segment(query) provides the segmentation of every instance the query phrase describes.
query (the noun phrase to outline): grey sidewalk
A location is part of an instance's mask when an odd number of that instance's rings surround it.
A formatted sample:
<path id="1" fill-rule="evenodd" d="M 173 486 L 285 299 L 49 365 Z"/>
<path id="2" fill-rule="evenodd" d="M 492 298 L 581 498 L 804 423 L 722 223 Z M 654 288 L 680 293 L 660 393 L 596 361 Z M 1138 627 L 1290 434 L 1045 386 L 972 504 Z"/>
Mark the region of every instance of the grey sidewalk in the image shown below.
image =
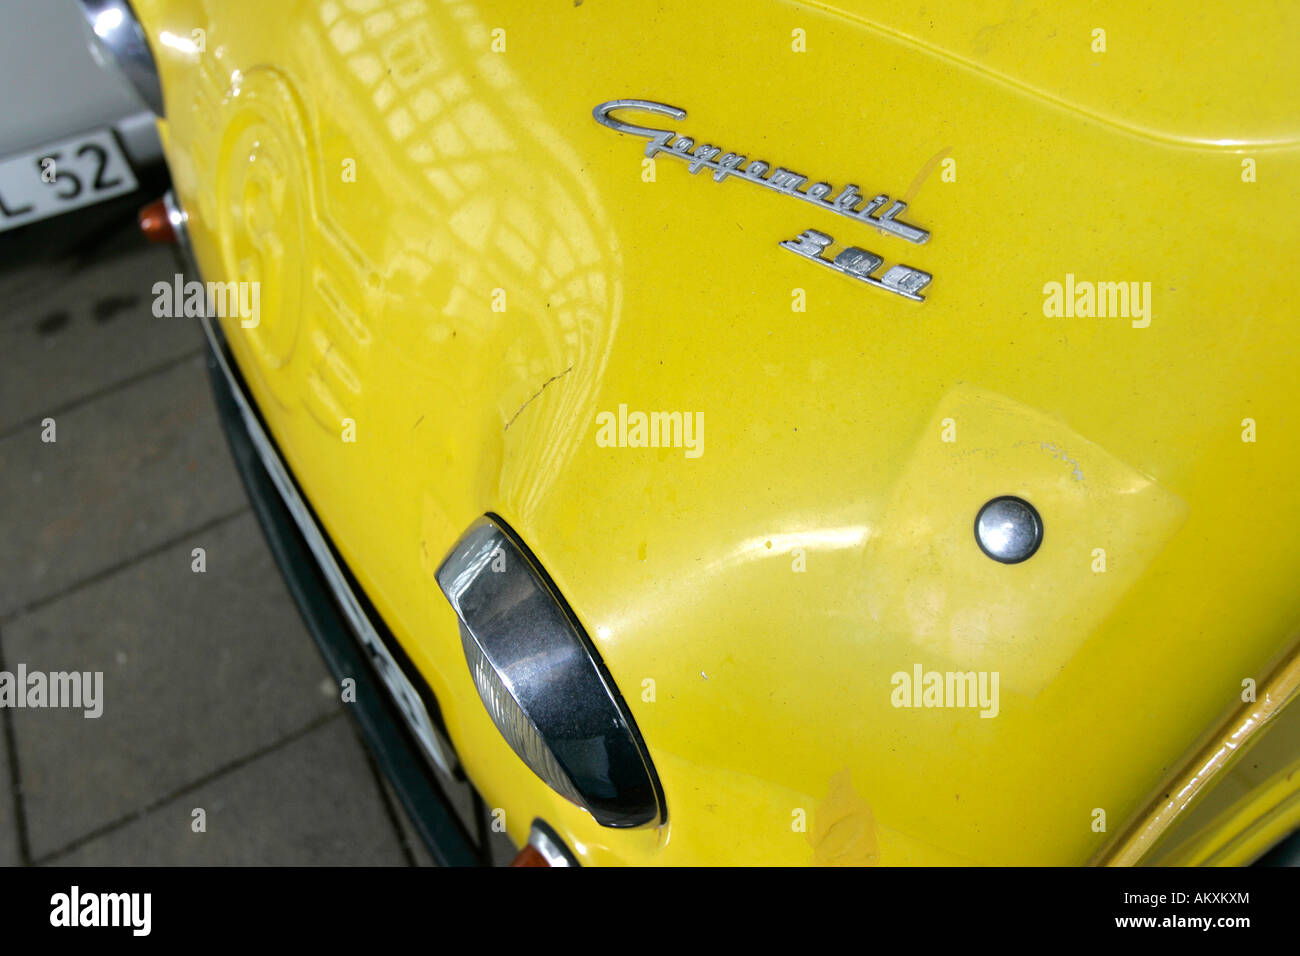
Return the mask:
<path id="1" fill-rule="evenodd" d="M 177 271 L 170 249 L 146 246 L 128 222 L 92 261 L 25 265 L 0 272 L 0 648 L 0 670 L 104 672 L 103 716 L 87 719 L 80 710 L 0 708 L 0 864 L 409 864 L 428 860 L 365 752 L 279 576 L 245 497 L 216 418 L 203 365 L 201 332 L 192 320 L 153 318 L 151 286 Z M 55 419 L 58 440 L 42 442 L 42 419 Z M 206 572 L 191 570 L 194 548 L 205 550 Z M 194 832 L 199 809 L 207 827 Z"/>

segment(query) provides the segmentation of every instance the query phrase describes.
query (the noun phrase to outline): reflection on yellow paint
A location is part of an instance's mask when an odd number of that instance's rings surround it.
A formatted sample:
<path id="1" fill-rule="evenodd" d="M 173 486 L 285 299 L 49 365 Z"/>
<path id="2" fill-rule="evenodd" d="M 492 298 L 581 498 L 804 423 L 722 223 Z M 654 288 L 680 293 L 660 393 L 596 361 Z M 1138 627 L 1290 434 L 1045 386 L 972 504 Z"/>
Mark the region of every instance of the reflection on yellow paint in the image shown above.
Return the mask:
<path id="1" fill-rule="evenodd" d="M 1030 697 L 1044 690 L 1129 591 L 1186 519 L 1187 505 L 1178 495 L 1046 412 L 1015 399 L 963 384 L 943 396 L 898 478 L 891 501 L 868 543 L 868 560 L 876 573 L 865 576 L 865 604 L 880 629 L 916 646 L 928 659 L 949 661 L 954 669 L 1000 671 L 1005 688 Z M 1012 567 L 983 559 L 971 548 L 971 520 L 985 501 L 1005 492 L 1030 500 L 1045 518 L 1044 544 L 1033 560 Z M 1104 574 L 1094 571 L 1093 547 L 1116 557 Z M 942 440 L 944 421 L 961 422 L 955 441 Z"/>

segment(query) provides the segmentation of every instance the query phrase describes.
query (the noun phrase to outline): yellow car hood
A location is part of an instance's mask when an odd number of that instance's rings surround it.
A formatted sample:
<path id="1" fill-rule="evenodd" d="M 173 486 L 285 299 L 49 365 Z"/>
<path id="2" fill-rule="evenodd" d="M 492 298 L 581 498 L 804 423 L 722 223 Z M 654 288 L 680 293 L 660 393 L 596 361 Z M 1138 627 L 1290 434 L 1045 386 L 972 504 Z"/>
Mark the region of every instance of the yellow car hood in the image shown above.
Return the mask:
<path id="1" fill-rule="evenodd" d="M 1220 56 L 1246 64 L 1225 87 L 1196 58 L 1200 37 L 1175 4 L 1157 4 L 1159 29 L 1128 4 L 1092 19 L 1009 8 L 1001 26 L 975 31 L 973 13 L 940 20 L 887 5 L 663 2 L 641 9 L 432 1 L 297 4 L 140 1 L 168 89 L 168 155 L 206 277 L 261 281 L 263 320 L 255 329 L 227 319 L 225 331 L 276 438 L 339 549 L 434 688 L 471 776 L 521 839 L 533 815 L 545 816 L 589 862 L 1077 863 L 1097 857 L 1210 729 L 1295 641 L 1300 505 L 1294 380 L 1297 213 L 1293 59 L 1281 58 L 1281 33 L 1232 18 L 1213 35 Z M 662 778 L 670 820 L 657 831 L 606 832 L 533 778 L 504 743 L 479 704 L 433 570 L 471 521 L 498 512 L 534 551 L 580 617 L 631 707 Z M 667 155 L 645 164 L 645 140 L 597 125 L 592 107 L 629 96 L 684 108 L 684 120 L 622 113 L 832 183 L 903 198 L 931 240 L 917 246 L 737 179 L 719 183 Z M 876 289 L 779 247 L 809 228 L 935 274 L 922 304 Z M 980 504 L 1001 493 L 1024 496 L 1043 514 L 1043 547 L 1025 564 L 998 565 L 977 549 L 971 527 Z M 898 677 L 920 671 L 997 673 L 997 708 L 900 706 Z M 598 443 L 598 417 L 625 409 L 702 419 L 699 450 Z M 1147 316 L 1051 315 L 1047 288 L 1137 282 Z M 205 29 L 205 54 L 163 41 Z M 1090 52 L 1092 26 L 1108 29 L 1107 52 Z"/>
<path id="2" fill-rule="evenodd" d="M 1002 0 L 977 4 L 921 5 L 894 0 L 834 0 L 809 6 L 835 12 L 870 29 L 897 38 L 1027 93 L 1038 95 L 1106 122 L 1161 139 L 1208 145 L 1294 145 L 1300 138 L 1300 120 L 1294 91 L 1300 86 L 1300 60 L 1293 53 L 1300 34 L 1300 8 L 1286 0 L 1272 0 L 1244 5 L 1216 2 L 1193 5 L 1115 0 L 1069 5 Z"/>

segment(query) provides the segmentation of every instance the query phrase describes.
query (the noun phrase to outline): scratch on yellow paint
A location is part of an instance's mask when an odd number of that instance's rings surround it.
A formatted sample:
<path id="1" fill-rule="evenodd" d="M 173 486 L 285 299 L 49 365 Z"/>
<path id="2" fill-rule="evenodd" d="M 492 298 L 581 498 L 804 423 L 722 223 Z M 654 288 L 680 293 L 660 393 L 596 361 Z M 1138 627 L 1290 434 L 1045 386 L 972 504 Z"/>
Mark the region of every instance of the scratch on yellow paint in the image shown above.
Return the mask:
<path id="1" fill-rule="evenodd" d="M 922 185 L 952 150 L 952 146 L 945 146 L 931 157 L 923 166 L 905 192 L 900 198 L 905 202 L 911 203 Z"/>
<path id="2" fill-rule="evenodd" d="M 879 864 L 879 850 L 875 817 L 868 802 L 853 789 L 850 769 L 846 768 L 831 778 L 827 795 L 815 808 L 810 832 L 807 836 L 813 848 L 813 862 L 817 865 L 842 866 L 871 866 Z"/>

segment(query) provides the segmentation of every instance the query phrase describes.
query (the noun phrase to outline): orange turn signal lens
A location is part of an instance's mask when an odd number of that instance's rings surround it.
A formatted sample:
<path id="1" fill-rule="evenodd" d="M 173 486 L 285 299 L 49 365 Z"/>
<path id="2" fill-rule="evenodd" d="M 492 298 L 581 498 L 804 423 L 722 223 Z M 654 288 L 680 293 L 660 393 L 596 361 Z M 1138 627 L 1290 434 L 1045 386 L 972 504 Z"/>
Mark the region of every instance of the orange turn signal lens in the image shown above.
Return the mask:
<path id="1" fill-rule="evenodd" d="M 511 867 L 547 867 L 551 865 L 544 855 L 534 846 L 530 843 L 524 846 L 510 864 Z"/>
<path id="2" fill-rule="evenodd" d="M 141 208 L 138 214 L 138 220 L 141 231 L 150 242 L 159 243 L 174 243 L 177 239 L 176 231 L 173 226 L 167 205 L 164 199 L 159 199 Z"/>

